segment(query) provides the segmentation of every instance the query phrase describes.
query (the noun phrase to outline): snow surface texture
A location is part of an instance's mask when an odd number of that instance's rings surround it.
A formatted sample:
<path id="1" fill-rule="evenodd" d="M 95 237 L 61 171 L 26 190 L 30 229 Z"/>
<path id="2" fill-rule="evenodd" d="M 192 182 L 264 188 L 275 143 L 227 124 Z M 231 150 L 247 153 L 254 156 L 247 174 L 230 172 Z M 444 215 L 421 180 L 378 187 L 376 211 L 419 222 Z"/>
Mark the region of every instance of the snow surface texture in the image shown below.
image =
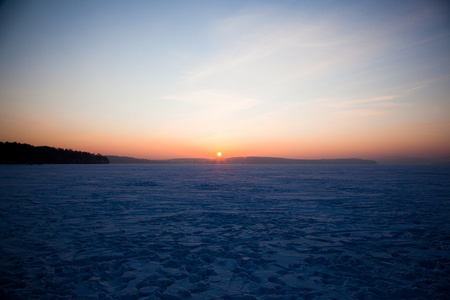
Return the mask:
<path id="1" fill-rule="evenodd" d="M 0 298 L 13 299 L 252 299 L 448 299 L 450 292 L 450 171 L 448 167 L 402 166 L 329 166 L 153 165 L 64 165 L 14 166 L 0 166 Z"/>

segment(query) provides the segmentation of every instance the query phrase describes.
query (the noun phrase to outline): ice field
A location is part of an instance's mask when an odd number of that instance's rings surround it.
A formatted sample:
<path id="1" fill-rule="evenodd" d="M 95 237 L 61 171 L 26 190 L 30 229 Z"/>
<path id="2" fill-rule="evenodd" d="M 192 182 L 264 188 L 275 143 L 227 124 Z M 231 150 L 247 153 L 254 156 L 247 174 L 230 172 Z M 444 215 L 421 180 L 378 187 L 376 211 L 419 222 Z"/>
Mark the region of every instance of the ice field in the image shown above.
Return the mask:
<path id="1" fill-rule="evenodd" d="M 450 299 L 450 167 L 441 166 L 324 165 L 1 165 L 0 170 L 0 299 L 338 299 Z"/>

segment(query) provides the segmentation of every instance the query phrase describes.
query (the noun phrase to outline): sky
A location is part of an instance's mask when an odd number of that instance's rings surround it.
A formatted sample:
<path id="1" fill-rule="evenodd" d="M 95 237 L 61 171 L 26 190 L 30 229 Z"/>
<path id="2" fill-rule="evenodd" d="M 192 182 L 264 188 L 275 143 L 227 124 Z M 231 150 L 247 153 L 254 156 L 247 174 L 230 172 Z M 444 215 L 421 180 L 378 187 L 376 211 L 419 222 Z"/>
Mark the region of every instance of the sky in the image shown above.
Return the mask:
<path id="1" fill-rule="evenodd" d="M 224 157 L 243 156 L 271 156 L 293 158 L 329 158 L 402 156 L 431 158 L 450 157 L 450 4 L 445 1 L 146 1 L 19 1 L 0 3 L 0 140 L 65 148 L 96 153 L 154 159 L 185 157 L 213 158 L 219 150 Z"/>

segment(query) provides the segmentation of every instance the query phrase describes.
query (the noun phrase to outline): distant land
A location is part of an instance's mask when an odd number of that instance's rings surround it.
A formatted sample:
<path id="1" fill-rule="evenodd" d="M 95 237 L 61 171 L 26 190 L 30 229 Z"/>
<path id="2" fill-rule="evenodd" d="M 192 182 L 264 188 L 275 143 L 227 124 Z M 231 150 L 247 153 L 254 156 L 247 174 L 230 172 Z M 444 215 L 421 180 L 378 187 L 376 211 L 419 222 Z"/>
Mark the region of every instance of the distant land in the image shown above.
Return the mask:
<path id="1" fill-rule="evenodd" d="M 108 155 L 108 158 L 111 164 L 371 164 L 373 165 L 378 163 L 373 160 L 367 160 L 354 158 L 338 159 L 317 159 L 313 160 L 303 159 L 292 159 L 272 157 L 237 157 L 213 159 L 197 158 L 182 158 L 161 160 L 138 159 L 133 157 L 113 156 Z"/>
<path id="2" fill-rule="evenodd" d="M 4 142 L 0 142 L 0 164 L 108 164 L 109 162 L 108 158 L 99 154 L 93 154 L 91 153 L 51 147 L 45 146 L 34 146 L 27 144 Z"/>
<path id="3" fill-rule="evenodd" d="M 390 156 L 386 157 L 376 158 L 376 160 L 379 164 L 388 165 L 438 165 L 436 164 L 443 165 L 450 165 L 450 157 L 445 157 L 438 159 L 429 159 L 418 157 L 413 157 L 393 156 Z"/>
<path id="4" fill-rule="evenodd" d="M 124 156 L 104 155 L 46 146 L 36 146 L 14 142 L 0 142 L 0 164 L 110 164 L 108 163 L 116 164 L 355 164 L 374 165 L 378 164 L 385 165 L 450 165 L 450 157 L 446 157 L 439 159 L 428 159 L 417 157 L 407 157 L 397 156 L 381 157 L 374 160 L 354 158 L 328 159 L 294 159 L 274 157 L 259 157 L 255 156 L 243 157 L 235 157 L 210 159 L 204 158 L 179 158 L 159 160 L 145 159 Z"/>

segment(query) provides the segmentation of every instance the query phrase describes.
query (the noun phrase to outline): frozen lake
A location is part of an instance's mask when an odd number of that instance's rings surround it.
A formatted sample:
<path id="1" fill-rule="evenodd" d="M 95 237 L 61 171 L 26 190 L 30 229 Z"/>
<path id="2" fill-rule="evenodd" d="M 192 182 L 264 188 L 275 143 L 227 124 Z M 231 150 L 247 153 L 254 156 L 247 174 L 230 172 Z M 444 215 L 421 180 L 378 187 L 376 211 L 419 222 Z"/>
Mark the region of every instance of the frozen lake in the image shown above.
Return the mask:
<path id="1" fill-rule="evenodd" d="M 1 165 L 0 174 L 0 298 L 17 299 L 298 299 L 448 299 L 450 292 L 450 167 L 439 166 L 315 165 Z"/>

